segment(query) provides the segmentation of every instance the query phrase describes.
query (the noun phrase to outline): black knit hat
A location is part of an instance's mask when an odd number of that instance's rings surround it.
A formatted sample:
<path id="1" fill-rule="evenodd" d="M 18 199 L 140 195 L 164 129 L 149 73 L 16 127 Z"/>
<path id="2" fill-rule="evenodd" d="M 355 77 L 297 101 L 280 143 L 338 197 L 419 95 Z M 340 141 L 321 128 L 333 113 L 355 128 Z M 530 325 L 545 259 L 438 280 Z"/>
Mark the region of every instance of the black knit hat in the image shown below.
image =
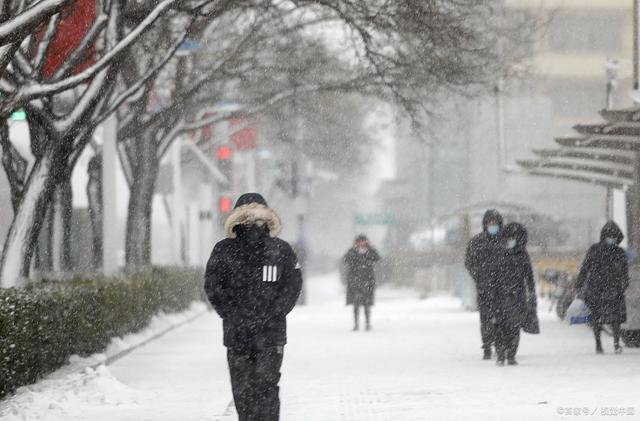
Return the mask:
<path id="1" fill-rule="evenodd" d="M 255 203 L 260 204 L 268 207 L 267 203 L 263 196 L 258 193 L 246 193 L 242 195 L 237 199 L 234 209 L 247 204 Z"/>

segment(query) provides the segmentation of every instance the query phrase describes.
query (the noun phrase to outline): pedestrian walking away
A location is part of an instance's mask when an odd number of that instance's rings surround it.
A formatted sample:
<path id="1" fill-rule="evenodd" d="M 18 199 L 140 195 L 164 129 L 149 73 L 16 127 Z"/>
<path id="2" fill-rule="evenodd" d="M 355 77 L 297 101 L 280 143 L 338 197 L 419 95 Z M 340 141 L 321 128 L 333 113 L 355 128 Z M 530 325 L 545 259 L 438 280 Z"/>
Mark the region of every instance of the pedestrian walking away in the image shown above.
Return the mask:
<path id="1" fill-rule="evenodd" d="M 374 304 L 376 283 L 375 276 L 375 263 L 381 259 L 378 253 L 370 244 L 368 238 L 362 234 L 357 236 L 353 247 L 344 255 L 343 260 L 346 279 L 346 301 L 347 305 L 353 304 L 354 308 L 354 331 L 359 330 L 359 309 L 363 306 L 365 318 L 365 330 L 371 330 L 371 308 Z"/>
<path id="2" fill-rule="evenodd" d="M 277 237 L 281 229 L 280 220 L 261 195 L 248 192 L 240 197 L 224 225 L 226 238 L 216 244 L 206 267 L 205 280 L 205 290 L 209 300 L 223 321 L 223 340 L 226 347 L 234 401 L 239 421 L 278 421 L 280 412 L 279 389 L 280 371 L 286 339 L 286 315 L 293 309 L 300 293 L 302 284 L 301 268 L 290 245 Z"/>
<path id="3" fill-rule="evenodd" d="M 480 317 L 480 325 L 483 353 L 483 359 L 488 360 L 492 358 L 492 347 L 494 340 L 494 324 L 490 304 L 492 287 L 495 282 L 497 267 L 502 256 L 502 249 L 500 245 L 498 236 L 503 225 L 503 218 L 497 210 L 490 209 L 485 212 L 482 222 L 483 231 L 471 239 L 467 247 L 465 255 L 465 266 L 473 279 L 476 287 L 478 308 Z"/>
<path id="4" fill-rule="evenodd" d="M 593 245 L 589 249 L 583 262 L 576 283 L 576 288 L 591 312 L 592 324 L 596 345 L 596 353 L 604 353 L 601 341 L 601 332 L 604 324 L 609 324 L 613 332 L 614 340 L 614 349 L 616 353 L 622 353 L 620 342 L 620 325 L 626 321 L 625 291 L 629 285 L 629 275 L 627 258 L 625 252 L 619 245 L 625 237 L 614 221 L 608 221 L 601 231 L 600 242 Z"/>
<path id="5" fill-rule="evenodd" d="M 503 255 L 497 268 L 495 284 L 491 290 L 491 309 L 495 326 L 495 345 L 498 365 L 504 365 L 506 359 L 508 365 L 517 365 L 516 356 L 520 337 L 520 330 L 532 311 L 534 318 L 537 304 L 533 271 L 529 255 L 526 249 L 527 241 L 527 231 L 520 223 L 511 223 L 506 225 L 500 234 L 500 242 L 503 248 Z"/>

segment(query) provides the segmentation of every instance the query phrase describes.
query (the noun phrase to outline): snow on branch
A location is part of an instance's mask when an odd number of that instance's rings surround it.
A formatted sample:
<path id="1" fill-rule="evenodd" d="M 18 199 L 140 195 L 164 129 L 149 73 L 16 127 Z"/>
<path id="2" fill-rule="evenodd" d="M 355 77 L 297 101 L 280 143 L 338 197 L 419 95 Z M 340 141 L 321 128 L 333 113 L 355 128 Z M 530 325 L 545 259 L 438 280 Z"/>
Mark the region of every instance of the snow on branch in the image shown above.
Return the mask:
<path id="1" fill-rule="evenodd" d="M 144 75 L 137 80 L 131 87 L 127 88 L 124 92 L 120 93 L 118 97 L 113 100 L 109 107 L 95 123 L 95 127 L 105 120 L 131 97 L 143 87 L 146 83 L 160 72 L 173 56 L 188 34 L 188 30 L 185 30 L 171 48 L 167 51 L 162 59 Z"/>
<path id="2" fill-rule="evenodd" d="M 50 95 L 56 94 L 73 88 L 93 77 L 117 58 L 142 35 L 151 28 L 154 22 L 166 12 L 177 0 L 162 0 L 137 27 L 130 32 L 94 64 L 76 75 L 67 78 L 53 83 L 33 83 L 24 87 L 16 100 L 18 103 L 28 101 L 34 97 Z"/>
<path id="3" fill-rule="evenodd" d="M 0 47 L 19 40 L 25 32 L 31 31 L 41 23 L 46 20 L 51 16 L 61 11 L 67 4 L 71 4 L 73 0 L 42 0 L 6 22 L 0 24 Z"/>
<path id="4" fill-rule="evenodd" d="M 49 50 L 49 46 L 57 33 L 58 29 L 58 25 L 60 21 L 61 15 L 60 13 L 55 13 L 50 19 L 45 33 L 41 41 L 38 43 L 37 50 L 34 61 L 34 68 L 32 74 L 35 75 L 40 73 L 43 67 L 46 60 L 47 54 Z"/>
<path id="5" fill-rule="evenodd" d="M 89 48 L 94 42 L 100 33 L 104 28 L 109 18 L 105 14 L 101 13 L 96 19 L 92 26 L 80 43 L 69 56 L 62 65 L 53 75 L 52 80 L 57 81 L 61 79 L 62 77 L 67 76 L 78 63 L 86 54 Z"/>

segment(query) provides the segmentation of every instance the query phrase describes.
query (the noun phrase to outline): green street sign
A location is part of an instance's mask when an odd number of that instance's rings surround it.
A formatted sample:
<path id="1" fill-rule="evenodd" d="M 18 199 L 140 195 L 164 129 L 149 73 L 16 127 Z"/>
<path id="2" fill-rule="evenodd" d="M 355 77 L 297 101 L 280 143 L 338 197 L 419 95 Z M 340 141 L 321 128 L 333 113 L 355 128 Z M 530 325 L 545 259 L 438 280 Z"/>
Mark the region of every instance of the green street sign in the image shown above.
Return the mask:
<path id="1" fill-rule="evenodd" d="M 26 120 L 27 114 L 26 116 L 26 111 L 23 110 L 23 108 L 12 113 L 11 117 L 11 120 L 16 121 L 22 121 Z"/>
<path id="2" fill-rule="evenodd" d="M 396 219 L 393 215 L 381 213 L 359 213 L 355 215 L 355 225 L 391 225 L 396 223 Z"/>

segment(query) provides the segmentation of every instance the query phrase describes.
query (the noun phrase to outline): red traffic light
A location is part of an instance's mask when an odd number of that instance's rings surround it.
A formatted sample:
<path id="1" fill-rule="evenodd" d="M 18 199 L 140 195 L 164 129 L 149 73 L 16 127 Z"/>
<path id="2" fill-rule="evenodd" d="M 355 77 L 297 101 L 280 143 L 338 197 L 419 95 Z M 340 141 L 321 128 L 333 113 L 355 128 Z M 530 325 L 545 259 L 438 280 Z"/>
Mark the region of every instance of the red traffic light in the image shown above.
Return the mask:
<path id="1" fill-rule="evenodd" d="M 217 155 L 217 159 L 222 160 L 228 160 L 232 158 L 233 153 L 233 149 L 229 146 L 220 146 L 217 150 L 216 157 Z"/>
<path id="2" fill-rule="evenodd" d="M 233 206 L 232 201 L 230 197 L 225 196 L 220 198 L 219 203 L 219 208 L 220 212 L 225 213 L 229 213 L 232 209 Z"/>

